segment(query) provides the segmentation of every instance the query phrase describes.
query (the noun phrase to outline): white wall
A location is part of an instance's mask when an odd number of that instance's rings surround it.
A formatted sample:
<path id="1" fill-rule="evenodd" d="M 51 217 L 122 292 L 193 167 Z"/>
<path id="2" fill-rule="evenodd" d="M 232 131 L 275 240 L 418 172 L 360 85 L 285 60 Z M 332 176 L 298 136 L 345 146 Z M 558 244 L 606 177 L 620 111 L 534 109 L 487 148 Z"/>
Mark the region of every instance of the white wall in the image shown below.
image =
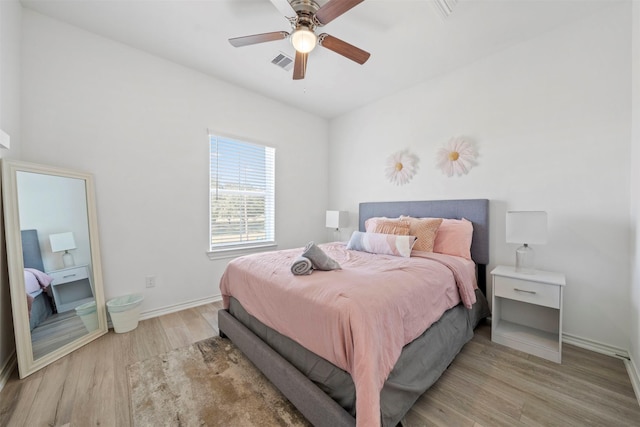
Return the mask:
<path id="1" fill-rule="evenodd" d="M 543 35 L 476 62 L 468 66 L 389 97 L 333 120 L 330 124 L 330 205 L 337 209 L 350 210 L 355 221 L 359 201 L 476 198 L 491 198 L 491 268 L 498 264 L 513 264 L 517 245 L 505 244 L 505 211 L 510 210 L 547 210 L 549 215 L 549 243 L 535 248 L 538 268 L 566 273 L 564 332 L 622 348 L 628 348 L 630 263 L 628 254 L 630 225 L 630 93 L 631 5 L 627 3 L 602 11 L 598 15 Z M 475 142 L 479 152 L 478 165 L 467 176 L 448 178 L 435 168 L 437 149 L 452 136 L 464 136 Z M 407 147 L 420 157 L 420 171 L 408 185 L 397 187 L 387 182 L 384 176 L 385 159 L 394 152 Z"/>
<path id="2" fill-rule="evenodd" d="M 18 0 L 1 0 L 0 5 L 0 128 L 11 137 L 11 146 L 10 150 L 0 149 L 0 157 L 20 158 L 21 127 L 20 118 L 20 93 L 21 81 L 20 74 L 21 70 L 20 63 L 21 23 L 22 7 Z"/>
<path id="3" fill-rule="evenodd" d="M 1 0 L 0 5 L 0 128 L 11 136 L 11 150 L 0 149 L 0 157 L 11 157 L 18 158 L 20 154 L 21 139 L 20 106 L 20 60 L 21 20 L 22 8 L 18 0 Z M 4 224 L 0 219 L 0 388 L 2 384 L 2 374 L 5 367 L 14 353 L 15 348 L 10 300 L 9 287 L 4 239 Z"/>
<path id="4" fill-rule="evenodd" d="M 220 294 L 218 284 L 227 260 L 210 261 L 205 253 L 208 248 L 208 148 L 207 128 L 274 146 L 276 150 L 276 237 L 280 248 L 303 246 L 308 240 L 325 238 L 324 218 L 328 197 L 328 122 L 284 105 L 159 58 L 92 34 L 28 10 L 23 10 L 23 160 L 84 170 L 95 174 L 99 226 L 106 298 L 134 292 L 145 293 L 143 312 Z M 157 275 L 157 287 L 147 290 L 144 286 L 146 275 Z"/>
<path id="5" fill-rule="evenodd" d="M 636 370 L 636 374 L 640 381 L 640 234 L 637 230 L 640 230 L 640 3 L 633 1 L 632 12 L 633 31 L 632 58 L 632 144 L 631 168 L 632 174 L 631 203 L 633 226 L 631 246 L 632 264 L 632 277 L 630 293 L 630 355 Z M 640 390 L 636 390 L 637 395 L 640 400 Z"/>

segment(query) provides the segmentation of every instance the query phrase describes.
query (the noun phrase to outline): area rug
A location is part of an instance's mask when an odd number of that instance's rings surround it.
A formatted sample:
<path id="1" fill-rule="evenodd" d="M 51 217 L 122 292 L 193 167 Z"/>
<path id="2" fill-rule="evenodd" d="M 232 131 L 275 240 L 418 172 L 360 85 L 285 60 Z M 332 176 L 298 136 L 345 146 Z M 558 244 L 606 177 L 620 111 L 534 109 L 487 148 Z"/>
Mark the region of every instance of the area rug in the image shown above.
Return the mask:
<path id="1" fill-rule="evenodd" d="M 259 426 L 311 426 L 299 412 L 230 341 L 215 337 L 195 343 L 189 347 L 175 350 L 128 366 L 127 371 L 130 391 L 133 425 L 138 427 L 155 426 L 240 426 L 244 427 Z"/>

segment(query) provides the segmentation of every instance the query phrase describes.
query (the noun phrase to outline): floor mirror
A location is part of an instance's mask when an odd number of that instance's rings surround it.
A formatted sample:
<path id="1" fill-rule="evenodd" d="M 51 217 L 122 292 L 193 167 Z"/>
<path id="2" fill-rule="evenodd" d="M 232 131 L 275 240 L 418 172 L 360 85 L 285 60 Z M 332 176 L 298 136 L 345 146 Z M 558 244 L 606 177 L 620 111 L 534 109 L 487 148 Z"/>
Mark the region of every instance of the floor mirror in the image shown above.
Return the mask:
<path id="1" fill-rule="evenodd" d="M 2 195 L 11 297 L 19 375 L 22 379 L 108 332 L 102 278 L 93 176 L 83 172 L 13 160 L 2 159 Z"/>

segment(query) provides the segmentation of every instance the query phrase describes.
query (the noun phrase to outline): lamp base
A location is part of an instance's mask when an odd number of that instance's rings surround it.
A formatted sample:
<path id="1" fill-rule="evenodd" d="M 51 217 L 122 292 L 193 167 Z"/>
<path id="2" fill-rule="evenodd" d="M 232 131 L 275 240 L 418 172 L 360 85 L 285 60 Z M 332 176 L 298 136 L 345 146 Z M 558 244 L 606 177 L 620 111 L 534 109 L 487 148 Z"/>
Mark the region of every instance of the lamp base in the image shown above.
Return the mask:
<path id="1" fill-rule="evenodd" d="M 74 260 L 72 254 L 67 251 L 64 251 L 66 252 L 62 255 L 63 263 L 65 268 L 70 267 L 74 267 L 75 265 Z"/>
<path id="2" fill-rule="evenodd" d="M 516 250 L 516 264 L 515 271 L 519 273 L 526 274 L 535 274 L 534 255 L 534 250 L 525 244 Z"/>

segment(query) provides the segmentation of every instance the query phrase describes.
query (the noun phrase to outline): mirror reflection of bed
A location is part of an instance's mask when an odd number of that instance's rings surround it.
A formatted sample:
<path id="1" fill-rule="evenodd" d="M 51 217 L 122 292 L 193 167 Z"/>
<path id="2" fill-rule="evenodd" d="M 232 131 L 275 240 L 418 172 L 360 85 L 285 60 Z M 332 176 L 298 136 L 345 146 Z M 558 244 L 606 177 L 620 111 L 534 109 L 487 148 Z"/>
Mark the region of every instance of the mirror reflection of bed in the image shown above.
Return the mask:
<path id="1" fill-rule="evenodd" d="M 59 348 L 98 328 L 97 314 L 89 278 L 78 281 L 77 285 L 72 285 L 73 299 L 66 304 L 59 303 L 62 307 L 57 307 L 53 293 L 54 277 L 46 274 L 37 230 L 21 230 L 25 275 L 25 288 L 29 309 L 29 320 L 34 360 Z M 61 301 L 59 293 L 57 301 Z"/>

